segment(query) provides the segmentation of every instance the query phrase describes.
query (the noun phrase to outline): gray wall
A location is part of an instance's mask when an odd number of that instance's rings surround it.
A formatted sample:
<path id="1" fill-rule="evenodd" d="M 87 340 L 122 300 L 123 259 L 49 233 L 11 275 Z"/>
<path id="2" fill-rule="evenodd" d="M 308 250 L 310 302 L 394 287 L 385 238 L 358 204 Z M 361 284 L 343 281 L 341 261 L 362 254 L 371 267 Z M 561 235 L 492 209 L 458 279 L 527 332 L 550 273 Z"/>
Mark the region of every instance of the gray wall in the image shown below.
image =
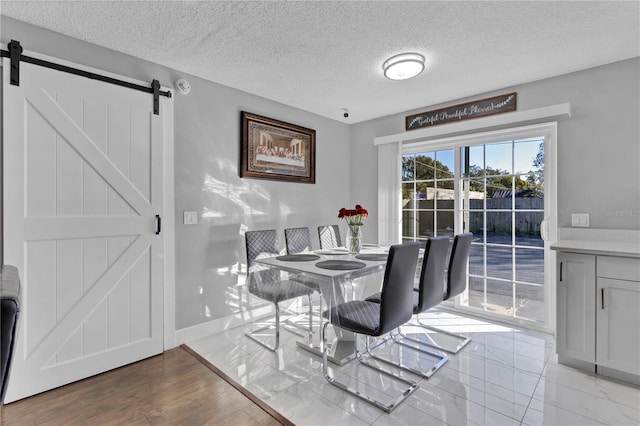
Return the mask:
<path id="1" fill-rule="evenodd" d="M 321 224 L 338 223 L 337 210 L 349 204 L 349 129 L 348 125 L 182 73 L 177 71 L 26 24 L 3 16 L 1 23 L 1 41 L 6 44 L 12 39 L 20 40 L 24 49 L 149 82 L 154 78 L 170 88 L 179 77 L 187 78 L 193 88 L 188 96 L 177 94 L 174 98 L 175 130 L 176 298 L 176 329 L 181 329 L 239 312 L 234 296 L 237 292 L 238 267 L 244 267 L 245 257 L 242 231 L 249 229 L 277 228 L 283 244 L 282 230 L 286 227 L 310 226 L 317 247 L 316 227 Z M 316 185 L 238 178 L 240 127 L 240 113 L 242 109 L 317 130 Z M 182 226 L 182 215 L 185 210 L 198 211 L 199 225 Z"/>
<path id="2" fill-rule="evenodd" d="M 352 196 L 357 194 L 362 205 L 377 206 L 377 148 L 373 146 L 373 138 L 404 132 L 404 117 L 409 114 L 513 91 L 518 92 L 518 111 L 569 102 L 572 110 L 571 117 L 560 119 L 558 127 L 558 226 L 563 227 L 571 226 L 571 213 L 589 213 L 592 228 L 640 230 L 640 57 L 624 61 L 526 84 L 479 94 L 467 99 L 452 100 L 446 104 L 427 106 L 423 108 L 352 125 L 350 129 L 351 152 L 352 160 L 357 166 L 351 173 Z M 377 234 L 377 227 L 371 225 L 369 231 Z"/>
<path id="3" fill-rule="evenodd" d="M 2 16 L 0 41 L 6 44 L 13 38 L 20 41 L 25 49 L 145 81 L 156 79 L 168 86 L 182 76 L 190 81 L 193 89 L 188 96 L 175 95 L 175 102 L 176 326 L 178 330 L 238 312 L 232 296 L 238 281 L 237 268 L 245 263 L 242 233 L 245 229 L 277 228 L 281 236 L 283 227 L 310 226 L 314 237 L 317 224 L 339 223 L 336 214 L 340 207 L 360 203 L 371 212 L 364 229 L 365 241 L 377 240 L 377 151 L 373 144 L 374 137 L 403 132 L 404 115 L 427 109 L 431 106 L 350 126 L 204 80 L 164 67 L 22 23 Z M 475 96 L 471 100 L 512 90 L 518 92 L 518 109 L 522 110 L 566 102 L 572 105 L 572 117 L 560 120 L 558 142 L 559 226 L 569 226 L 571 212 L 590 212 L 592 228 L 639 229 L 640 187 L 639 75 L 640 59 L 631 60 Z M 239 142 L 239 113 L 245 110 L 317 130 L 317 164 L 315 185 L 240 179 L 237 174 Z M 199 225 L 182 226 L 182 213 L 185 209 L 199 212 Z"/>

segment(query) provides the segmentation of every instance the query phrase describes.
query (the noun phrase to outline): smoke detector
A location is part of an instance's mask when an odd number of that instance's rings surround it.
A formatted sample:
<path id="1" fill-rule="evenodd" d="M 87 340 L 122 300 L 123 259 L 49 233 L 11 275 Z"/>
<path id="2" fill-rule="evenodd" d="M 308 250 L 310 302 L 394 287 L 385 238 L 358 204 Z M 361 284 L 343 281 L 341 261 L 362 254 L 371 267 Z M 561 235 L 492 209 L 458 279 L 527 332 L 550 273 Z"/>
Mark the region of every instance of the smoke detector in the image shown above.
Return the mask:
<path id="1" fill-rule="evenodd" d="M 183 79 L 180 79 L 176 81 L 175 86 L 177 88 L 178 92 L 184 95 L 186 95 L 190 92 L 191 88 L 190 84 L 187 80 Z"/>

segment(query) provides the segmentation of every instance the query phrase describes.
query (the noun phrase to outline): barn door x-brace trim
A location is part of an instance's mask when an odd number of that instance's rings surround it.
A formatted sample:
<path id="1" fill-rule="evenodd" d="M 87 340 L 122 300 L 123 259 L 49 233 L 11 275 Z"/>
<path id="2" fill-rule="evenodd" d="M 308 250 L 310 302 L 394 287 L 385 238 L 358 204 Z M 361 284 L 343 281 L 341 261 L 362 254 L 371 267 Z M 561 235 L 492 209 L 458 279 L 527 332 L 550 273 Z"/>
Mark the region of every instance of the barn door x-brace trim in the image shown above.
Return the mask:
<path id="1" fill-rule="evenodd" d="M 12 40 L 8 45 L 8 51 L 4 50 L 0 50 L 0 57 L 9 57 L 11 62 L 10 69 L 10 84 L 19 86 L 20 74 L 20 61 L 29 63 L 93 79 L 153 94 L 154 110 L 154 115 L 159 115 L 159 96 L 164 96 L 171 98 L 172 95 L 170 91 L 161 91 L 159 81 L 155 79 L 152 82 L 150 87 L 140 85 L 109 77 L 74 68 L 23 55 L 22 54 L 23 49 L 19 41 Z"/>

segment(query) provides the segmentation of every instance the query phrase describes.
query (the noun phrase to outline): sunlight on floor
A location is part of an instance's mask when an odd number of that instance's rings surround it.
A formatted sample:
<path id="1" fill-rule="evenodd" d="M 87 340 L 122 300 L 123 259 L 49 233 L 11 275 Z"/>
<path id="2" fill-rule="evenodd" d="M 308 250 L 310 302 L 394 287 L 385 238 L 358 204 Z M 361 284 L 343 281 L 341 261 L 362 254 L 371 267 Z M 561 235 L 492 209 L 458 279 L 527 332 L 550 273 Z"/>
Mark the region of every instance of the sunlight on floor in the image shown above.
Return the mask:
<path id="1" fill-rule="evenodd" d="M 419 382 L 419 388 L 392 413 L 387 414 L 329 384 L 321 374 L 321 358 L 296 346 L 297 334 L 282 330 L 280 349 L 275 353 L 266 350 L 243 335 L 246 325 L 188 343 L 189 347 L 286 418 L 299 425 L 329 424 L 334 425 L 419 425 L 430 424 L 453 425 L 535 425 L 594 424 L 617 425 L 640 423 L 640 388 L 585 373 L 557 363 L 553 338 L 549 335 L 434 310 L 420 316 L 422 322 L 472 336 L 471 342 L 455 355 L 449 355 L 449 361 L 428 380 L 403 372 L 398 373 Z M 377 393 L 380 398 L 388 398 L 395 390 L 393 382 L 351 361 L 341 367 L 331 365 L 331 371 L 356 386 Z M 376 353 L 421 368 L 430 368 L 433 358 L 396 344 L 385 342 L 375 349 Z M 447 337 L 416 327 L 406 327 L 406 333 L 440 341 Z"/>

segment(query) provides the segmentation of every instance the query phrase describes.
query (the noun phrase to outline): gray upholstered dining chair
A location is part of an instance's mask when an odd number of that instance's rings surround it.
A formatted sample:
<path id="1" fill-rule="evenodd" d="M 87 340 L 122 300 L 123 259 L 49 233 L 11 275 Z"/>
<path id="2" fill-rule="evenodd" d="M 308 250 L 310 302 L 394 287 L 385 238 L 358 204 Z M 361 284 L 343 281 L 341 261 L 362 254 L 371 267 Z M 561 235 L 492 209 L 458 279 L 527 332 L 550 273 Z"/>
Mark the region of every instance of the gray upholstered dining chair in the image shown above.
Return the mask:
<path id="1" fill-rule="evenodd" d="M 308 227 L 302 227 L 298 228 L 289 228 L 284 230 L 286 249 L 288 255 L 311 251 L 311 241 L 310 232 Z M 290 278 L 311 288 L 315 291 L 320 292 L 319 284 L 316 279 L 301 275 L 295 275 Z"/>
<path id="2" fill-rule="evenodd" d="M 318 233 L 319 239 L 320 249 L 328 249 L 332 248 L 341 247 L 342 243 L 339 226 L 337 225 L 324 225 L 318 227 Z"/>
<path id="3" fill-rule="evenodd" d="M 455 236 L 453 242 L 447 273 L 447 277 L 443 297 L 443 301 L 449 300 L 465 291 L 467 284 L 467 265 L 469 257 L 470 248 L 473 237 L 473 233 L 463 233 Z M 450 332 L 446 330 L 426 324 L 418 319 L 421 326 L 433 331 L 444 334 L 458 340 L 459 343 L 453 348 L 443 346 L 431 341 L 425 341 L 421 340 L 420 343 L 427 345 L 441 351 L 453 354 L 457 354 L 465 346 L 471 341 L 471 337 Z"/>
<path id="4" fill-rule="evenodd" d="M 284 230 L 285 236 L 285 241 L 287 254 L 296 254 L 304 252 L 312 251 L 310 232 L 308 227 L 300 227 L 298 228 L 289 228 Z"/>
<path id="5" fill-rule="evenodd" d="M 449 245 L 449 236 L 431 238 L 427 240 L 418 283 L 418 288 L 414 288 L 413 297 L 413 314 L 417 315 L 430 309 L 442 302 L 444 294 L 444 276 Z M 405 343 L 403 339 L 423 344 L 423 340 L 414 338 L 403 332 L 401 326 L 396 329 L 396 335 L 392 331 L 390 334 L 394 341 L 415 351 L 425 353 L 436 360 L 427 370 L 409 366 L 402 362 L 402 355 L 397 363 L 369 352 L 374 359 L 390 364 L 428 379 L 448 361 L 448 357 L 442 353 Z M 381 303 L 381 293 L 377 293 L 364 300 Z M 411 352 L 402 353 L 403 356 Z"/>
<path id="6" fill-rule="evenodd" d="M 323 351 L 322 367 L 323 375 L 329 383 L 389 413 L 415 391 L 419 387 L 417 383 L 402 377 L 389 370 L 383 369 L 363 358 L 356 344 L 355 357 L 365 366 L 392 378 L 406 386 L 391 404 L 385 404 L 376 398 L 358 391 L 351 385 L 338 381 L 334 375 L 328 373 L 328 353 L 327 328 L 329 324 L 365 336 L 366 351 L 369 352 L 369 336 L 377 337 L 390 332 L 410 320 L 413 309 L 413 286 L 416 266 L 420 245 L 416 241 L 402 244 L 390 246 L 382 287 L 380 303 L 361 300 L 355 300 L 339 304 L 324 312 L 323 315 L 330 320 L 323 325 Z"/>
<path id="7" fill-rule="evenodd" d="M 308 327 L 309 339 L 311 339 L 312 332 L 311 297 L 313 290 L 306 286 L 288 279 L 282 279 L 280 271 L 257 264 L 255 260 L 260 257 L 278 256 L 277 239 L 276 230 L 261 230 L 259 231 L 246 231 L 245 236 L 248 276 L 248 289 L 250 293 L 262 299 L 273 303 L 275 308 L 275 322 L 251 331 L 246 331 L 245 335 L 271 351 L 275 351 L 279 348 L 280 336 L 280 310 L 279 303 L 303 296 L 308 296 L 309 316 L 309 323 Z M 257 338 L 256 334 L 271 328 L 275 329 L 275 343 L 271 345 Z"/>
<path id="8" fill-rule="evenodd" d="M 284 230 L 285 238 L 285 242 L 287 254 L 296 254 L 311 251 L 312 248 L 311 241 L 310 231 L 308 227 L 301 227 L 297 228 L 288 228 Z M 319 294 L 319 310 L 322 311 L 322 301 L 320 285 L 317 278 L 310 277 L 301 274 L 299 275 L 292 275 L 290 279 L 307 286 Z M 316 316 L 321 313 L 316 309 Z"/>

